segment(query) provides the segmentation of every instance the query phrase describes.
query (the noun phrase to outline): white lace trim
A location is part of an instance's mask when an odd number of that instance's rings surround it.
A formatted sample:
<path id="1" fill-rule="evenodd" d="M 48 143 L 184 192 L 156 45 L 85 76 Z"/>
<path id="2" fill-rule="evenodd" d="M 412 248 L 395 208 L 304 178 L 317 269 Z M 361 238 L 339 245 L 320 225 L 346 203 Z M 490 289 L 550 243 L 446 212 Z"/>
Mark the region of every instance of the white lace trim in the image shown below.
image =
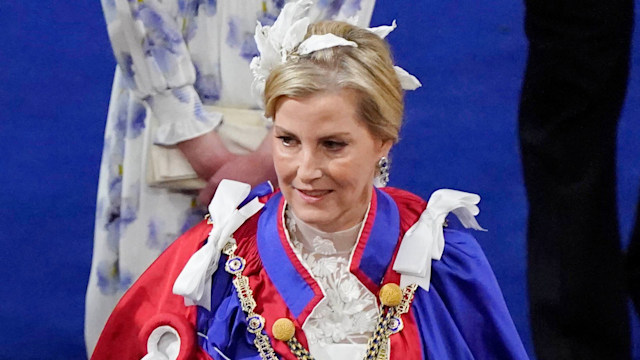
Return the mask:
<path id="1" fill-rule="evenodd" d="M 349 260 L 358 236 L 362 223 L 358 224 L 352 228 L 335 233 L 325 233 L 311 227 L 295 217 L 288 208 L 285 214 L 286 224 L 294 252 L 310 271 L 325 293 L 325 299 L 321 301 L 306 321 L 304 327 L 305 334 L 309 343 L 321 345 L 336 344 L 366 344 L 375 327 L 378 314 L 376 298 L 349 270 Z"/>

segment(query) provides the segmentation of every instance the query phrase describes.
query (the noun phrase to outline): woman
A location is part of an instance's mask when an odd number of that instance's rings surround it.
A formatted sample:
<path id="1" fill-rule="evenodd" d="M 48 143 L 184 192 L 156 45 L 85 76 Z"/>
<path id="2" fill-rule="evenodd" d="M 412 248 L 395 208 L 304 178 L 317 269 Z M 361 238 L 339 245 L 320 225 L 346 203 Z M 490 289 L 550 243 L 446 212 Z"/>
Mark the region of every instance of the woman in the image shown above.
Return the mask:
<path id="1" fill-rule="evenodd" d="M 222 178 L 231 178 L 254 184 L 275 178 L 268 146 L 271 142 L 261 142 L 268 131 L 257 108 L 259 104 L 250 92 L 252 77 L 248 65 L 257 52 L 253 36 L 256 22 L 271 25 L 287 1 L 281 0 L 228 0 L 208 1 L 196 0 L 146 1 L 101 0 L 109 35 L 118 67 L 115 74 L 105 134 L 104 149 L 98 189 L 93 260 L 86 300 L 85 337 L 89 355 L 111 311 L 126 290 L 169 244 L 202 218 L 203 209 L 197 205 L 195 193 L 182 191 L 201 187 L 204 179 L 210 181 L 200 197 L 205 205 L 210 201 L 215 187 Z M 368 25 L 375 0 L 357 0 L 345 2 L 315 1 L 310 10 L 313 18 L 324 19 L 358 16 L 361 24 Z M 236 155 L 238 151 L 254 151 L 245 155 Z"/>
<path id="2" fill-rule="evenodd" d="M 445 215 L 452 209 L 466 226 L 480 229 L 474 218 L 478 196 L 449 190 L 434 193 L 428 205 L 418 197 L 402 190 L 374 187 L 374 178 L 386 178 L 388 152 L 398 137 L 403 108 L 401 78 L 407 79 L 406 72 L 395 70 L 387 45 L 381 38 L 390 28 L 371 31 L 341 22 L 311 24 L 301 44 L 295 29 L 307 29 L 303 16 L 283 20 L 292 31 L 282 36 L 272 29 L 258 28 L 256 37 L 262 57 L 252 63 L 261 90 L 260 72 L 270 70 L 264 86 L 265 114 L 273 120 L 272 154 L 281 191 L 272 194 L 270 187 L 257 187 L 250 195 L 248 185 L 223 181 L 209 208 L 211 216 L 191 230 L 167 250 L 120 302 L 101 337 L 94 358 L 108 358 L 117 343 L 118 353 L 151 359 L 161 352 L 170 358 L 227 359 L 520 359 L 527 358 L 491 269 L 476 241 L 464 232 L 442 229 Z M 284 63 L 271 65 L 268 54 L 274 42 L 277 58 Z"/>

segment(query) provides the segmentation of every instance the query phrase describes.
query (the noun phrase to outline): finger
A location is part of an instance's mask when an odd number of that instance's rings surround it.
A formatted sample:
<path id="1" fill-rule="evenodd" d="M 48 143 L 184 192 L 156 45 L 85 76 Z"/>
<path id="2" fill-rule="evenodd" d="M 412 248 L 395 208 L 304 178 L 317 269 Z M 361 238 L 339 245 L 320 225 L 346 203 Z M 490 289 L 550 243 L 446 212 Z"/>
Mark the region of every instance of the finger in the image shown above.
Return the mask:
<path id="1" fill-rule="evenodd" d="M 219 180 L 214 176 L 212 176 L 205 187 L 199 192 L 197 199 L 198 203 L 202 205 L 206 206 L 210 203 L 212 198 L 219 184 Z"/>

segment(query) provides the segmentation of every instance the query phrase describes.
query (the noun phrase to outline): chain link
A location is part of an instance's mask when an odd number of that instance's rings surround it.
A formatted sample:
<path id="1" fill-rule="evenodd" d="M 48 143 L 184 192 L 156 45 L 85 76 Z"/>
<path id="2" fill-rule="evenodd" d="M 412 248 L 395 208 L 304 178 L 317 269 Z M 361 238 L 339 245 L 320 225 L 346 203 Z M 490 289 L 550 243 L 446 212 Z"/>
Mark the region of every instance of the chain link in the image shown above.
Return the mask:
<path id="1" fill-rule="evenodd" d="M 396 308 L 397 314 L 402 315 L 408 312 L 410 308 L 410 304 L 412 303 L 414 296 L 416 290 L 418 286 L 417 284 L 411 284 L 403 289 L 403 299 L 401 303 Z"/>
<path id="2" fill-rule="evenodd" d="M 257 323 L 254 328 L 248 330 L 255 334 L 254 343 L 260 355 L 261 359 L 266 360 L 276 360 L 278 359 L 271 345 L 269 337 L 263 332 L 264 322 L 264 318 L 253 311 L 256 307 L 256 303 L 251 289 L 249 285 L 249 279 L 240 272 L 234 272 L 230 271 L 229 267 L 225 266 L 226 271 L 234 275 L 233 283 L 239 298 L 243 310 L 247 315 L 247 319 L 254 319 Z M 223 248 L 223 253 L 227 255 L 229 259 L 236 258 L 235 253 L 237 246 L 229 241 Z M 244 259 L 237 257 L 244 263 Z"/>
<path id="3" fill-rule="evenodd" d="M 400 304 L 394 307 L 381 306 L 377 324 L 373 334 L 369 340 L 367 346 L 367 352 L 363 360 L 376 360 L 387 359 L 388 351 L 388 339 L 391 334 L 397 332 L 390 329 L 390 323 L 395 319 L 400 319 L 400 316 L 408 312 L 416 290 L 418 285 L 412 284 L 403 289 L 403 298 Z M 264 326 L 264 319 L 259 315 L 254 312 L 256 305 L 252 290 L 250 287 L 248 277 L 244 276 L 241 271 L 231 272 L 228 266 L 225 266 L 228 272 L 234 275 L 233 283 L 237 293 L 243 310 L 247 315 L 247 319 L 253 319 L 260 324 L 250 331 L 255 334 L 254 344 L 259 352 L 261 359 L 266 360 L 277 360 L 277 357 L 272 347 L 269 337 L 262 331 Z M 294 337 L 286 342 L 288 346 L 297 359 L 304 360 L 315 360 L 309 351 Z M 238 258 L 244 265 L 244 260 L 234 254 L 237 247 L 233 242 L 228 242 L 224 247 L 222 251 L 230 259 Z"/>

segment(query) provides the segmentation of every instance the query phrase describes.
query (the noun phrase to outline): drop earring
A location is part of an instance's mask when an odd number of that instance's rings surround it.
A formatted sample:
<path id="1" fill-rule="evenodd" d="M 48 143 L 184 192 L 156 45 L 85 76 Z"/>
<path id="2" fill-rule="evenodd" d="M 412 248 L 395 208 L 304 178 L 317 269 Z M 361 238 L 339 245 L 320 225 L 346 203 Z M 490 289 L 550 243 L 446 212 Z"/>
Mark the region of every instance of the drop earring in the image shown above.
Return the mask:
<path id="1" fill-rule="evenodd" d="M 376 167 L 377 173 L 374 179 L 374 185 L 377 187 L 385 187 L 389 181 L 390 162 L 387 157 L 383 156 L 379 160 Z"/>

